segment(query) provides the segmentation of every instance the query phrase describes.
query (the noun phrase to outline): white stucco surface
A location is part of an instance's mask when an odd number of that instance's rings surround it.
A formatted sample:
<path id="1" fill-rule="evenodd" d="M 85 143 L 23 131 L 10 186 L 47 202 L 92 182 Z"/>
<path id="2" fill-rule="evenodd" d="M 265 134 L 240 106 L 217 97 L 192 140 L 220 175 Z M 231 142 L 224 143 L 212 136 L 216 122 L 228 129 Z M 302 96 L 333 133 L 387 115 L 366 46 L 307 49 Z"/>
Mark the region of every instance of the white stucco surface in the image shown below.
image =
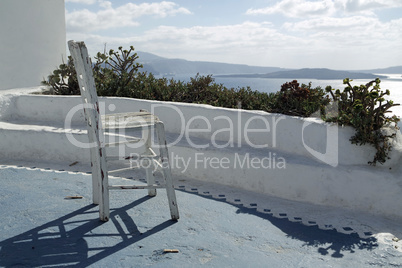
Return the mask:
<path id="1" fill-rule="evenodd" d="M 1 38 L 0 43 L 1 58 L 0 63 L 0 90 L 22 87 L 28 87 L 40 85 L 40 82 L 62 63 L 62 59 L 65 58 L 66 48 L 65 13 L 64 0 L 0 0 L 0 34 Z"/>
<path id="2" fill-rule="evenodd" d="M 338 141 L 336 146 L 337 164 L 323 162 L 319 154 L 314 155 L 313 151 L 325 154 L 327 150 L 335 150 L 330 146 L 335 136 L 326 131 L 334 127 L 311 118 L 304 119 L 262 112 L 220 108 L 203 105 L 120 98 L 99 98 L 106 112 L 122 112 L 146 109 L 153 112 L 164 122 L 170 147 L 170 159 L 173 172 L 176 178 L 183 175 L 195 179 L 243 189 L 257 193 L 296 201 L 367 212 L 393 218 L 402 218 L 402 177 L 399 163 L 402 153 L 400 131 L 392 142 L 394 146 L 390 159 L 384 165 L 370 166 L 366 163 L 374 157 L 374 150 L 369 146 L 357 146 L 350 143 L 349 139 L 354 132 L 350 127 L 337 128 Z M 83 115 L 79 109 L 72 117 L 71 124 L 66 130 L 65 120 L 81 102 L 80 96 L 53 96 L 10 94 L 2 94 L 0 100 L 0 148 L 0 158 L 10 160 L 37 160 L 69 164 L 77 161 L 89 165 L 89 150 L 75 146 L 67 137 L 66 132 L 75 140 L 82 142 L 87 140 Z M 260 149 L 254 145 L 269 145 Z M 276 122 L 276 133 L 272 122 Z"/>

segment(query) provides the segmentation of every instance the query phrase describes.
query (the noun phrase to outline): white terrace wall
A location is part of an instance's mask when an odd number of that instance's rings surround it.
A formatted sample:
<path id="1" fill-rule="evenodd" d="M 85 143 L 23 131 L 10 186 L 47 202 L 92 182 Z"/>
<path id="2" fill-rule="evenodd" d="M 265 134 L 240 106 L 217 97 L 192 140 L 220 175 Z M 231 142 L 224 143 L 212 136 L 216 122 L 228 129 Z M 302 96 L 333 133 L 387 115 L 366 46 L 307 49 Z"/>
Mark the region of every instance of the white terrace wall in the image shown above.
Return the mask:
<path id="1" fill-rule="evenodd" d="M 338 165 L 365 165 L 374 158 L 375 150 L 370 146 L 360 146 L 352 145 L 349 140 L 355 131 L 350 127 L 338 127 L 313 118 L 302 118 L 268 113 L 260 111 L 250 111 L 184 103 L 164 102 L 126 98 L 99 98 L 104 103 L 105 113 L 116 113 L 134 111 L 145 109 L 157 115 L 165 124 L 166 132 L 178 134 L 177 141 L 185 141 L 190 146 L 199 149 L 218 149 L 254 148 L 262 152 L 279 151 L 286 154 L 302 156 L 308 159 L 334 167 Z M 27 96 L 21 95 L 10 99 L 11 103 L 3 99 L 0 118 L 22 118 L 28 121 L 58 122 L 62 128 L 66 116 L 72 107 L 81 104 L 80 96 Z M 391 167 L 399 165 L 402 154 L 402 138 L 399 131 L 397 136 L 393 143 L 394 148 L 391 152 L 391 158 L 382 167 Z M 83 115 L 78 111 L 73 118 L 72 124 L 83 124 Z M 9 105 L 11 110 L 4 107 Z"/>
<path id="2" fill-rule="evenodd" d="M 62 58 L 65 58 L 66 48 L 65 13 L 64 0 L 0 0 L 0 49 L 1 53 L 0 68 L 0 90 L 15 88 L 36 86 L 62 63 Z"/>
<path id="3" fill-rule="evenodd" d="M 106 112 L 124 112 L 145 109 L 153 112 L 163 120 L 171 143 L 174 139 L 181 140 L 169 149 L 173 172 L 176 178 L 182 176 L 227 185 L 287 199 L 324 205 L 348 208 L 402 219 L 402 168 L 399 163 L 402 153 L 402 141 L 400 131 L 394 141 L 391 157 L 384 166 L 371 167 L 366 163 L 373 158 L 374 150 L 369 146 L 357 146 L 350 144 L 349 139 L 354 132 L 350 127 L 337 128 L 338 141 L 334 140 L 334 134 L 330 131 L 333 127 L 313 119 L 305 119 L 256 111 L 242 111 L 202 105 L 121 98 L 99 98 Z M 66 137 L 64 123 L 67 116 L 76 107 L 72 121 L 72 133 L 75 139 L 81 142 L 87 141 L 83 116 L 80 110 L 81 99 L 79 96 L 1 95 L 0 100 L 0 158 L 15 159 L 39 159 L 43 161 L 54 161 L 68 164 L 77 161 L 89 164 L 89 153 L 87 149 L 76 147 Z M 335 167 L 324 163 L 319 159 L 324 153 L 335 149 L 338 154 L 339 164 Z M 286 165 L 277 165 L 282 156 Z M 263 148 L 253 148 L 253 145 L 267 145 Z M 183 166 L 183 161 L 187 161 L 187 167 Z M 196 148 L 200 144 L 204 148 Z"/>

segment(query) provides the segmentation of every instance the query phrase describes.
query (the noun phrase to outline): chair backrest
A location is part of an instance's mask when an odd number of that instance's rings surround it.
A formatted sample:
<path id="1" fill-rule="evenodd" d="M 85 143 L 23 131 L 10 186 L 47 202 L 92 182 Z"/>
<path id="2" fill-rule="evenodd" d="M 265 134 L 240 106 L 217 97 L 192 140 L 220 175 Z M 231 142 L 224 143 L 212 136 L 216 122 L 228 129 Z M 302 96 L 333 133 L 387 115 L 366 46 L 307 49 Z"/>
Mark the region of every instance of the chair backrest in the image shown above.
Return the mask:
<path id="1" fill-rule="evenodd" d="M 93 75 L 92 63 L 87 50 L 86 46 L 84 42 L 75 42 L 71 40 L 68 43 L 69 48 L 75 67 L 77 74 L 77 78 L 80 89 L 86 121 L 87 122 L 90 139 L 90 143 L 95 142 L 98 147 L 103 147 L 103 137 L 101 121 L 100 116 L 100 107 L 96 90 L 95 83 Z"/>

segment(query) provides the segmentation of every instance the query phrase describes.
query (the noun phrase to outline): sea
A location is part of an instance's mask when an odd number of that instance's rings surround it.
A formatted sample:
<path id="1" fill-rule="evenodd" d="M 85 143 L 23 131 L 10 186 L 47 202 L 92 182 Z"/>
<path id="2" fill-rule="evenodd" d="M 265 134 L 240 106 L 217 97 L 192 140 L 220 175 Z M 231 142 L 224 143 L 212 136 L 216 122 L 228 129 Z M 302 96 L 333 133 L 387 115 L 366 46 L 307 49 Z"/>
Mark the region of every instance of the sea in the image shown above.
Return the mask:
<path id="1" fill-rule="evenodd" d="M 269 93 L 279 91 L 282 84 L 292 81 L 294 79 L 261 78 L 254 78 L 232 77 L 211 76 L 215 79 L 215 83 L 222 84 L 228 88 L 239 88 L 248 86 L 253 90 Z M 401 104 L 400 106 L 396 106 L 391 108 L 392 113 L 402 118 L 402 78 L 402 74 L 376 74 L 379 75 L 386 76 L 388 79 L 382 79 L 380 84 L 381 90 L 385 91 L 386 89 L 390 89 L 390 94 L 387 98 L 397 103 Z M 295 79 L 301 84 L 308 84 L 311 82 L 313 87 L 321 86 L 324 90 L 326 86 L 330 86 L 335 89 L 344 89 L 343 80 L 330 80 L 308 79 Z M 190 81 L 190 79 L 195 77 L 194 73 L 186 75 L 181 74 L 179 75 L 161 75 L 156 77 L 165 77 L 169 79 L 172 78 L 178 81 L 178 80 L 186 82 Z M 370 79 L 356 79 L 351 82 L 352 85 L 359 85 L 368 83 Z M 203 76 L 208 74 L 199 74 Z"/>

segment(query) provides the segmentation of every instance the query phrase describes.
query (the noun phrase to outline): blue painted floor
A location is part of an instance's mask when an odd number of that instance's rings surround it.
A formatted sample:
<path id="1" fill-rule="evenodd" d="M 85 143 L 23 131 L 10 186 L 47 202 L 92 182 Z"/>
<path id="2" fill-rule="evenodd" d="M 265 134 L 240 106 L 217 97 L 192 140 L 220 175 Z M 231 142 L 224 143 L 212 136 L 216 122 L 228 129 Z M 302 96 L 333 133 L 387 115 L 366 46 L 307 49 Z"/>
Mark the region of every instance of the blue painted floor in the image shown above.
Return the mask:
<path id="1" fill-rule="evenodd" d="M 356 233 L 345 234 L 332 230 L 322 230 L 315 226 L 306 226 L 300 223 L 274 217 L 269 214 L 258 212 L 254 209 L 228 203 L 223 199 L 216 199 L 182 191 L 176 191 L 181 219 L 176 222 L 170 221 L 170 215 L 164 190 L 160 190 L 155 198 L 146 197 L 146 190 L 111 191 L 111 217 L 109 222 L 103 223 L 98 220 L 98 207 L 91 204 L 91 181 L 88 175 L 12 167 L 0 169 L 0 267 L 141 267 L 145 266 L 160 267 L 369 267 L 402 267 L 402 253 L 388 244 L 383 244 L 374 237 L 360 238 Z M 83 195 L 83 199 L 66 199 L 65 196 Z M 179 253 L 164 253 L 164 249 L 177 249 Z"/>

